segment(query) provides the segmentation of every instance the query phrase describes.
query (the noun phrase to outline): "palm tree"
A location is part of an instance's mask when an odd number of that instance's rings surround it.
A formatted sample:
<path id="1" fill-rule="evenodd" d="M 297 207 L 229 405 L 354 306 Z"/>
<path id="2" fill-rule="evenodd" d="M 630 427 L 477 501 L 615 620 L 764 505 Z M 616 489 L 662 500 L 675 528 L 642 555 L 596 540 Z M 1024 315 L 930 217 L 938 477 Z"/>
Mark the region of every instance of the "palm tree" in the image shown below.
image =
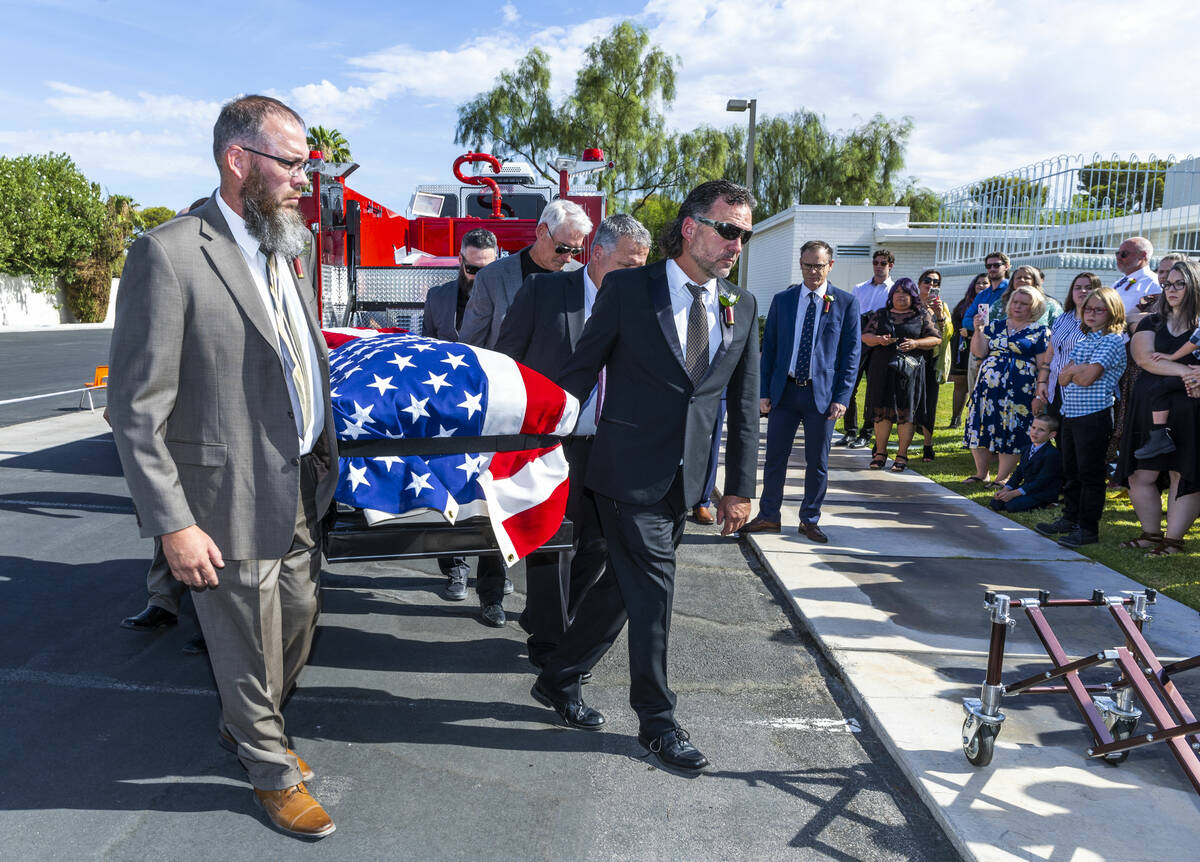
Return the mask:
<path id="1" fill-rule="evenodd" d="M 336 128 L 326 129 L 320 125 L 308 128 L 307 141 L 310 150 L 320 150 L 326 162 L 335 163 L 351 162 L 352 158 L 348 142 Z"/>

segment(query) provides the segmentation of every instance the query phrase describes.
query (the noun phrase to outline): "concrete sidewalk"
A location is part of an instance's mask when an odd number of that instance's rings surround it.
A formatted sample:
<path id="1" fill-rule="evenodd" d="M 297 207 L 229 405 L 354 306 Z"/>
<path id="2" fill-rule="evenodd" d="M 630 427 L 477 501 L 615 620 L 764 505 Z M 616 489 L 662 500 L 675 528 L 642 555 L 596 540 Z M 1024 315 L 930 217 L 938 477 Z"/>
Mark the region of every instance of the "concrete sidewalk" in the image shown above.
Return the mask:
<path id="1" fill-rule="evenodd" d="M 1069 695 L 1006 696 L 1001 707 L 1006 716 L 990 767 L 969 765 L 961 749 L 962 697 L 978 697 L 986 666 L 990 622 L 982 603 L 986 588 L 1024 597 L 1046 588 L 1056 598 L 1086 598 L 1098 587 L 1115 596 L 1142 586 L 912 472 L 867 471 L 867 454 L 835 448 L 830 461 L 830 488 L 821 524 L 831 543 L 819 546 L 797 535 L 798 506 L 802 495 L 802 455 L 798 446 L 785 492 L 782 535 L 753 535 L 751 546 L 784 590 L 884 741 L 965 858 L 982 860 L 1055 859 L 1171 860 L 1192 858 L 1194 836 L 1200 828 L 1200 800 L 1167 748 L 1160 744 L 1138 748 L 1118 768 L 1084 755 L 1093 740 Z M 1200 653 L 1200 615 L 1161 595 L 1146 628 L 1147 639 L 1163 661 Z M 1124 644 L 1106 609 L 1066 608 L 1046 615 L 1071 658 Z M 1013 611 L 1003 681 L 1010 684 L 1050 664 L 1023 611 Z M 1176 680 L 1193 709 L 1200 709 L 1200 678 Z M 1084 679 L 1111 680 L 1117 675 L 1108 665 Z M 1135 734 L 1152 729 L 1144 720 Z"/>

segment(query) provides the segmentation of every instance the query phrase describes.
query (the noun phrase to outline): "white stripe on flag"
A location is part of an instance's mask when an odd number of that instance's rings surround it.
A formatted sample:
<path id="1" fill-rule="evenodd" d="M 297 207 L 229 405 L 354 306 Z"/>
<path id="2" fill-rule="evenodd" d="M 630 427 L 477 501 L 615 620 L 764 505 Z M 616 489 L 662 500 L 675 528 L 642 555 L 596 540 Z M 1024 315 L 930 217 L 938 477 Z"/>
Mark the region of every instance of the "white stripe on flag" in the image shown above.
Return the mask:
<path id="1" fill-rule="evenodd" d="M 543 504 L 558 486 L 568 478 L 569 470 L 562 446 L 557 447 L 528 463 L 513 475 L 500 479 L 494 478 L 489 470 L 480 475 L 479 482 L 488 504 L 488 516 L 506 564 L 512 566 L 517 560 L 515 547 L 507 531 L 505 523 L 509 518 Z"/>
<path id="2" fill-rule="evenodd" d="M 489 393 L 481 436 L 519 434 L 524 422 L 527 400 L 524 383 L 514 360 L 503 354 L 481 348 L 472 349 L 488 379 Z M 520 393 L 520 398 L 515 397 L 515 393 Z"/>

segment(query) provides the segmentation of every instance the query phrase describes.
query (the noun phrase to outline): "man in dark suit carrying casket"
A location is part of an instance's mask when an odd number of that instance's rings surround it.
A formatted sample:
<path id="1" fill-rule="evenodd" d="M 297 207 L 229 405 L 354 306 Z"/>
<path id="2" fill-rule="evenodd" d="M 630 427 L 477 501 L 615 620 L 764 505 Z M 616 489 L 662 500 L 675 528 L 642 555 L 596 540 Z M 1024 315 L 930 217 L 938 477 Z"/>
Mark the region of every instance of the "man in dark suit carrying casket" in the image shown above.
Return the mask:
<path id="1" fill-rule="evenodd" d="M 651 240 L 648 230 L 632 216 L 619 213 L 604 220 L 596 230 L 588 266 L 576 270 L 530 276 L 517 294 L 504 319 L 495 349 L 553 380 L 561 373 L 572 355 L 607 274 L 614 270 L 645 266 Z M 528 633 L 529 660 L 539 668 L 557 644 L 587 591 L 604 570 L 607 554 L 593 493 L 585 487 L 585 477 L 601 403 L 599 386 L 581 407 L 581 420 L 565 449 L 570 471 L 570 487 L 566 515 L 576 527 L 568 571 L 560 571 L 558 554 L 534 554 L 527 561 L 527 597 L 520 623 Z"/>
<path id="2" fill-rule="evenodd" d="M 724 492 L 717 515 L 728 535 L 746 522 L 755 488 L 758 440 L 758 362 L 757 311 L 754 296 L 725 280 L 751 234 L 753 197 L 747 189 L 726 181 L 712 181 L 693 189 L 664 235 L 665 262 L 610 273 L 559 384 L 584 402 L 605 369 L 605 395 L 585 480 L 594 494 L 610 557 L 606 571 L 587 594 L 558 647 L 548 658 L 531 692 L 534 698 L 555 710 L 567 726 L 593 730 L 604 724 L 604 716 L 581 701 L 580 679 L 605 653 L 629 620 L 630 702 L 639 719 L 639 742 L 669 771 L 694 776 L 709 764 L 674 717 L 676 698 L 667 683 L 667 652 L 675 579 L 675 555 L 689 510 L 702 499 L 716 411 L 723 390 L 728 390 L 728 435 Z"/>

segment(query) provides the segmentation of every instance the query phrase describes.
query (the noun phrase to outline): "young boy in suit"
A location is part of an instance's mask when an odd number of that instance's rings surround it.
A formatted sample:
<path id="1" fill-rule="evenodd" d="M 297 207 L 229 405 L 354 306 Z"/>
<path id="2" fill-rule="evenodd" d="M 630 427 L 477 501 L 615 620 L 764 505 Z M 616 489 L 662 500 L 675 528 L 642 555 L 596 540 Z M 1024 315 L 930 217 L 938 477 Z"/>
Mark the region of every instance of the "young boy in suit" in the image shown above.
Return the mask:
<path id="1" fill-rule="evenodd" d="M 1061 489 L 1062 469 L 1061 455 L 1053 443 L 1059 424 L 1057 419 L 1048 415 L 1035 418 L 1031 423 L 1028 433 L 1031 443 L 1022 453 L 1018 466 L 1002 488 L 997 491 L 989 505 L 994 511 L 1012 512 L 1025 511 L 1053 504 L 1057 500 Z"/>

